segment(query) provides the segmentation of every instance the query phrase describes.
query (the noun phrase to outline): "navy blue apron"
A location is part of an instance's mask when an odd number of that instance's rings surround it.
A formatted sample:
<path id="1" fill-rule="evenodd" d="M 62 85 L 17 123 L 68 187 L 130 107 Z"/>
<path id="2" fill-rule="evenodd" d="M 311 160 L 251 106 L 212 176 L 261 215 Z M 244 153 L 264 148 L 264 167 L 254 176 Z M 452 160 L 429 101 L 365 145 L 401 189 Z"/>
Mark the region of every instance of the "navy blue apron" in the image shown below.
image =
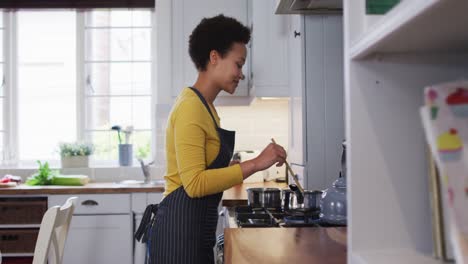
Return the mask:
<path id="1" fill-rule="evenodd" d="M 143 237 L 143 241 L 147 243 L 149 251 L 147 258 L 148 263 L 153 264 L 201 264 L 214 263 L 214 259 L 213 248 L 215 244 L 215 236 L 218 218 L 218 213 L 217 211 L 223 192 L 199 198 L 190 198 L 182 186 L 165 197 L 159 205 L 150 205 L 146 210 L 139 228 L 135 235 L 138 241 Z M 211 116 L 216 127 L 220 142 L 220 148 L 217 157 L 206 169 L 224 168 L 228 166 L 232 157 L 235 143 L 235 132 L 222 129 L 218 126 L 214 117 L 206 101 L 199 91 L 191 87 L 190 88 L 196 93 L 207 109 Z M 154 215 L 151 220 L 151 215 Z"/>

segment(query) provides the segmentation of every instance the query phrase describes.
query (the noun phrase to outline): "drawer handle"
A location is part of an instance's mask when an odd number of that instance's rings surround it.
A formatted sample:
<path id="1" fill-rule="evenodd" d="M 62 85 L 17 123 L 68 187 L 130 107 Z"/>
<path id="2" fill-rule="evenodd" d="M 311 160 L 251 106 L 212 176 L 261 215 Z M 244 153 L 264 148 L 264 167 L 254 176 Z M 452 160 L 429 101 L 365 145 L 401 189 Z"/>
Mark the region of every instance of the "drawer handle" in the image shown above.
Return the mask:
<path id="1" fill-rule="evenodd" d="M 81 205 L 86 206 L 97 206 L 98 204 L 96 201 L 92 200 L 86 200 L 82 202 Z"/>

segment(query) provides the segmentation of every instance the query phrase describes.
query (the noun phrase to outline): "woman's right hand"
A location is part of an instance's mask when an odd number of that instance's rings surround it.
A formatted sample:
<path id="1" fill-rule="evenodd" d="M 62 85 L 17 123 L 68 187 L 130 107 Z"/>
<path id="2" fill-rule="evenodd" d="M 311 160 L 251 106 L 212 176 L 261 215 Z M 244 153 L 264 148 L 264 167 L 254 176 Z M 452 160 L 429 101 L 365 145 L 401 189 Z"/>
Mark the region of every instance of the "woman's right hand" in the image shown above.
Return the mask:
<path id="1" fill-rule="evenodd" d="M 277 166 L 282 166 L 287 156 L 286 152 L 283 147 L 279 145 L 274 143 L 270 143 L 256 158 L 241 163 L 241 168 L 243 173 L 244 179 L 248 177 L 254 173 L 258 171 L 264 170 L 270 167 L 276 163 Z"/>
<path id="2" fill-rule="evenodd" d="M 287 154 L 283 147 L 279 145 L 274 143 L 270 143 L 261 153 L 261 154 L 254 159 L 255 164 L 256 166 L 256 170 L 259 171 L 264 170 L 270 167 L 276 163 L 278 167 L 282 165 L 286 159 Z"/>

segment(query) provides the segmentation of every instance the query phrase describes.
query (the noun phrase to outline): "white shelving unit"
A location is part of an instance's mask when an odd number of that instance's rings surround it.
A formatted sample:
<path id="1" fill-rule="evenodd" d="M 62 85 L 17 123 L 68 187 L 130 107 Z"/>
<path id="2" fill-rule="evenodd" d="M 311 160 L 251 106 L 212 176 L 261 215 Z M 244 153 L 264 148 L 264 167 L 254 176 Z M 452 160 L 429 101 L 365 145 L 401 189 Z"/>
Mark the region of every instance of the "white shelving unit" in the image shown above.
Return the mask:
<path id="1" fill-rule="evenodd" d="M 403 1 L 379 20 L 376 24 L 371 26 L 355 40 L 351 39 L 352 43 L 350 50 L 350 57 L 354 59 L 362 59 L 373 53 L 406 52 L 464 52 L 468 51 L 468 31 L 465 29 L 468 24 L 468 17 L 466 13 L 468 9 L 468 2 L 461 0 L 406 0 Z M 360 16 L 365 16 L 364 13 Z"/>
<path id="2" fill-rule="evenodd" d="M 348 141 L 348 216 L 349 222 L 348 263 L 438 263 L 432 256 L 433 248 L 429 198 L 427 149 L 418 109 L 423 103 L 423 88 L 432 84 L 456 80 L 465 77 L 468 71 L 468 15 L 468 0 L 404 0 L 385 15 L 376 19 L 365 16 L 365 0 L 344 1 L 345 63 L 345 105 L 346 137 Z"/>

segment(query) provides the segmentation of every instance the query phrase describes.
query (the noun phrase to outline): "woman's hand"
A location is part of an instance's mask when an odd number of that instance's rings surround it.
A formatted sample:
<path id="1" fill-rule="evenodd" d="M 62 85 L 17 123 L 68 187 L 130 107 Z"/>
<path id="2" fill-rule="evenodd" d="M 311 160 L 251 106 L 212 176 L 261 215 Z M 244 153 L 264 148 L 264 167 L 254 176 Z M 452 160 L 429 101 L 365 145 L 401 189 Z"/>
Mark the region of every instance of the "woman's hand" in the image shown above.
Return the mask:
<path id="1" fill-rule="evenodd" d="M 286 152 L 283 147 L 279 145 L 274 143 L 270 143 L 261 153 L 261 154 L 254 159 L 256 167 L 256 170 L 259 171 L 264 170 L 270 167 L 274 164 L 276 163 L 276 166 L 282 166 L 287 156 Z"/>
<path id="2" fill-rule="evenodd" d="M 229 166 L 235 165 L 236 164 L 240 164 L 240 161 L 238 160 L 232 160 L 229 164 Z"/>
<path id="3" fill-rule="evenodd" d="M 253 159 L 240 163 L 244 178 L 244 179 L 248 177 L 254 173 L 258 171 L 264 170 L 270 167 L 276 163 L 277 166 L 282 166 L 287 156 L 286 152 L 283 147 L 279 145 L 274 143 L 270 143 L 260 154 L 260 155 Z"/>

